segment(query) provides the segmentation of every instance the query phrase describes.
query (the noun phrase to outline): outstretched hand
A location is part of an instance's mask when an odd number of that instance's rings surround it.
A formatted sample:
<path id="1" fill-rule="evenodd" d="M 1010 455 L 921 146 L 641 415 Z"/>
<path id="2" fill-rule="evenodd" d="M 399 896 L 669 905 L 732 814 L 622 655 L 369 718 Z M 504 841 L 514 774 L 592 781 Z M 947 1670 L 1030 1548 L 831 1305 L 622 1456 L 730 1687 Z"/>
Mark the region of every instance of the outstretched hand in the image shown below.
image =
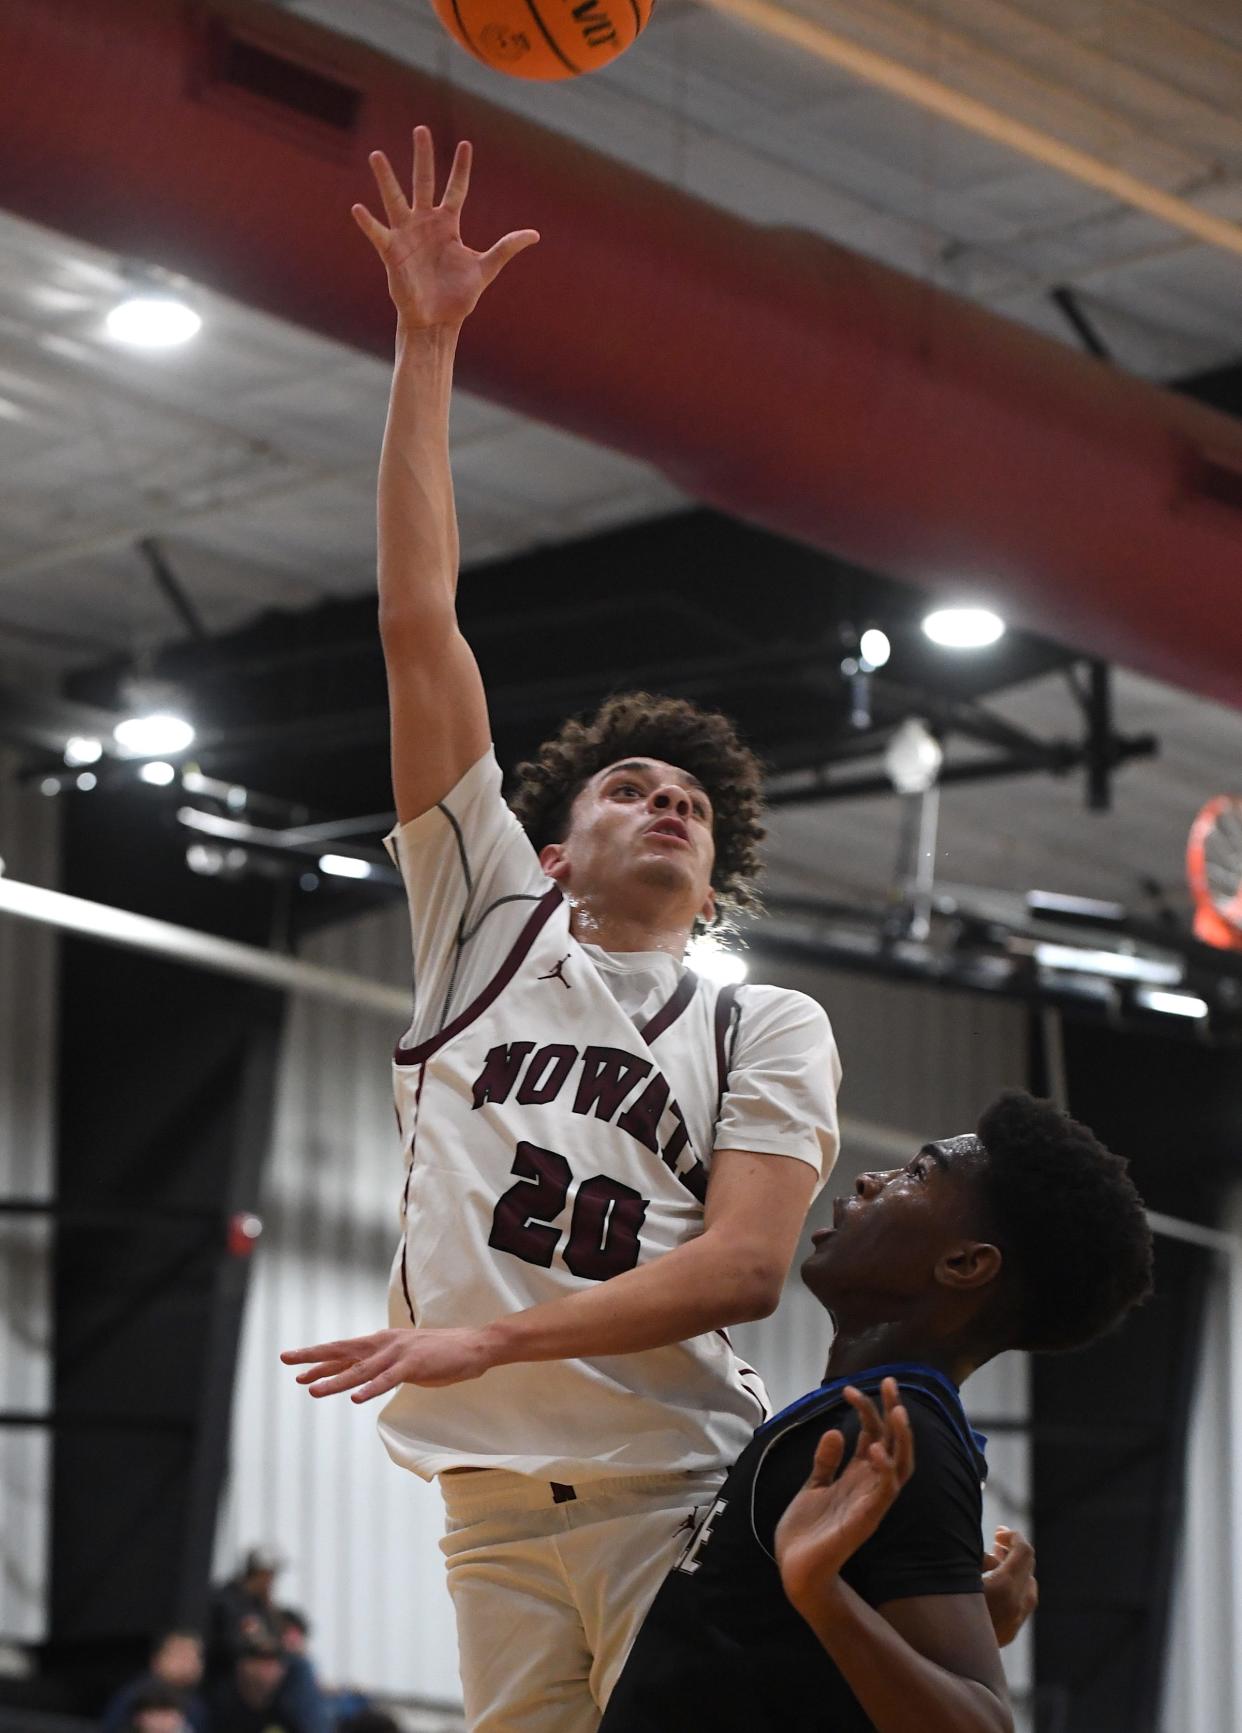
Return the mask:
<path id="1" fill-rule="evenodd" d="M 355 1403 L 366 1402 L 405 1383 L 427 1386 L 449 1385 L 478 1377 L 495 1363 L 486 1330 L 469 1328 L 404 1328 L 379 1330 L 368 1335 L 283 1351 L 280 1358 L 286 1365 L 307 1367 L 298 1375 L 297 1382 L 308 1387 L 312 1396 L 321 1397 L 350 1391 Z"/>
<path id="2" fill-rule="evenodd" d="M 873 1534 L 914 1470 L 914 1445 L 908 1415 L 900 1403 L 896 1379 L 886 1378 L 882 1385 L 883 1415 L 866 1395 L 851 1385 L 843 1394 L 859 1417 L 860 1431 L 853 1457 L 842 1471 L 845 1443 L 841 1430 L 826 1431 L 818 1444 L 810 1478 L 787 1508 L 775 1531 L 775 1551 L 786 1595 L 797 1610 L 811 1605 L 826 1579 L 836 1576 L 847 1559 Z"/>
<path id="3" fill-rule="evenodd" d="M 408 201 L 385 153 L 376 150 L 369 158 L 387 221 L 382 224 L 364 204 L 354 204 L 351 214 L 385 264 L 391 297 L 406 328 L 457 327 L 470 313 L 487 287 L 514 256 L 540 239 L 534 229 L 511 231 L 482 254 L 464 245 L 460 235 L 460 217 L 469 186 L 473 147 L 464 140 L 457 145 L 442 200 L 436 205 L 434 149 L 429 128 L 420 125 L 414 131 L 412 196 Z"/>
<path id="4" fill-rule="evenodd" d="M 1017 1530 L 998 1527 L 990 1553 L 985 1553 L 983 1583 L 987 1607 L 999 1648 L 1011 1644 L 1038 1605 L 1039 1593 L 1035 1570 L 1035 1552 L 1030 1542 Z"/>

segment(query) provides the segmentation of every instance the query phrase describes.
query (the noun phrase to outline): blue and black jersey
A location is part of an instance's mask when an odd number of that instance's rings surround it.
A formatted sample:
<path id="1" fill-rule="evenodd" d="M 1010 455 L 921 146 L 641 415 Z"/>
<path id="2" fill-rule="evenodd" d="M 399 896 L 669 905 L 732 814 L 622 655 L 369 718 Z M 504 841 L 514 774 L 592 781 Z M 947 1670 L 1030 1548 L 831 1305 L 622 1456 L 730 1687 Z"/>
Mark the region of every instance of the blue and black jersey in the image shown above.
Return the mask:
<path id="1" fill-rule="evenodd" d="M 860 1427 L 842 1392 L 847 1383 L 878 1396 L 883 1377 L 896 1375 L 914 1434 L 916 1469 L 877 1531 L 844 1566 L 841 1576 L 872 1606 L 919 1595 L 982 1593 L 982 1521 L 983 1440 L 970 1430 L 955 1385 L 931 1367 L 905 1364 L 876 1368 L 822 1385 L 761 1426 L 730 1472 L 719 1496 L 655 1599 L 603 1719 L 600 1733 L 685 1733 L 690 1727 L 737 1733 L 866 1733 L 871 1725 L 831 1659 L 785 1597 L 774 1555 L 774 1533 L 780 1518 L 809 1475 L 818 1440 L 832 1426 L 845 1434 L 848 1462 Z"/>

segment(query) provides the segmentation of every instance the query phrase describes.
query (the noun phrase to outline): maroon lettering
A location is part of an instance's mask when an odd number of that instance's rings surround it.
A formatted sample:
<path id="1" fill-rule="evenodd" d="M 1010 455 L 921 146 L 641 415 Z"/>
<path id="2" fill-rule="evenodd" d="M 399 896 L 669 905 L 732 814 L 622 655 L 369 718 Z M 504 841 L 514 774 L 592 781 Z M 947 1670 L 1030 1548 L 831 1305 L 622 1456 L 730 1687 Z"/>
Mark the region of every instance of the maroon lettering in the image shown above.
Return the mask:
<path id="1" fill-rule="evenodd" d="M 570 1234 L 564 1253 L 564 1261 L 570 1272 L 584 1279 L 604 1280 L 635 1267 L 639 1258 L 640 1234 L 649 1202 L 631 1187 L 603 1175 L 596 1175 L 580 1184 L 575 1202 Z"/>
<path id="2" fill-rule="evenodd" d="M 521 1041 L 494 1047 L 488 1052 L 483 1069 L 473 1084 L 472 1107 L 476 1110 L 488 1101 L 502 1102 L 507 1099 L 522 1067 L 536 1044 L 532 1041 Z"/>
<path id="3" fill-rule="evenodd" d="M 652 1062 L 639 1059 L 617 1048 L 590 1046 L 583 1053 L 583 1071 L 573 1105 L 573 1112 L 580 1114 L 594 1113 L 595 1118 L 608 1121 L 612 1119 L 633 1087 L 653 1070 Z"/>
<path id="4" fill-rule="evenodd" d="M 677 1162 L 690 1140 L 682 1111 L 676 1102 L 672 1101 L 669 1105 L 669 1110 L 675 1118 L 677 1122 L 667 1141 L 660 1150 L 661 1157 L 670 1170 L 676 1172 Z"/>
<path id="5" fill-rule="evenodd" d="M 660 1120 L 669 1101 L 670 1085 L 658 1073 L 648 1084 L 643 1092 L 618 1120 L 618 1127 L 632 1136 L 654 1154 L 659 1150 L 658 1129 Z"/>
<path id="6" fill-rule="evenodd" d="M 699 1202 L 705 1201 L 707 1186 L 707 1171 L 691 1149 L 689 1165 L 683 1169 L 678 1164 L 690 1144 L 689 1134 L 682 1111 L 675 1100 L 669 1103 L 669 1111 L 677 1121 L 674 1130 L 660 1151 L 663 1161 Z"/>
<path id="7" fill-rule="evenodd" d="M 523 1141 L 516 1148 L 512 1171 L 519 1179 L 497 1202 L 487 1243 L 526 1262 L 549 1268 L 560 1238 L 560 1230 L 547 1225 L 563 1210 L 572 1176 L 569 1164 L 563 1155 Z"/>
<path id="8" fill-rule="evenodd" d="M 516 1096 L 517 1103 L 524 1105 L 544 1105 L 554 1100 L 562 1088 L 577 1057 L 577 1049 L 570 1044 L 552 1043 L 541 1047 L 531 1060 Z"/>
<path id="9" fill-rule="evenodd" d="M 494 1210 L 488 1245 L 545 1269 L 551 1265 L 561 1236 L 559 1229 L 550 1225 L 565 1207 L 572 1178 L 569 1162 L 561 1154 L 524 1141 L 517 1145 L 511 1171 L 518 1179 L 499 1199 Z M 649 1202 L 632 1188 L 605 1175 L 595 1175 L 581 1183 L 574 1204 L 564 1256 L 565 1267 L 584 1280 L 604 1280 L 635 1267 L 640 1257 L 640 1234 Z"/>

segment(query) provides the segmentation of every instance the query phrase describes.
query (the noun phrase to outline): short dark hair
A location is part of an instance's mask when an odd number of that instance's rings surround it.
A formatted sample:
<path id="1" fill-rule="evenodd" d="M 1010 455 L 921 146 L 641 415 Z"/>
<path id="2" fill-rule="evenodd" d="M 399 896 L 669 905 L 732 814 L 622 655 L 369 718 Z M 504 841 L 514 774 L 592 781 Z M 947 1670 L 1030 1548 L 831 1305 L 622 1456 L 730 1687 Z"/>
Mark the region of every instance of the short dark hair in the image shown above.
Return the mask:
<path id="1" fill-rule="evenodd" d="M 704 709 L 686 700 L 633 692 L 611 696 L 589 720 L 567 720 L 556 736 L 544 742 L 532 760 L 517 765 L 517 786 L 510 803 L 537 850 L 567 836 L 574 798 L 590 778 L 609 765 L 632 756 L 656 757 L 697 777 L 712 800 L 716 854 L 712 880 L 721 915 L 758 909 L 759 845 L 765 834 L 759 821 L 762 807 L 762 773 L 759 759 L 739 741 L 733 722 L 717 711 Z"/>
<path id="2" fill-rule="evenodd" d="M 310 1626 L 308 1616 L 299 1609 L 291 1607 L 284 1607 L 279 1609 L 278 1620 L 281 1631 L 294 1627 L 304 1635 L 310 1635 Z"/>
<path id="3" fill-rule="evenodd" d="M 1083 1346 L 1112 1328 L 1152 1290 L 1152 1238 L 1143 1203 L 1128 1173 L 1128 1162 L 1104 1147 L 1091 1131 L 1048 1101 L 1010 1090 L 985 1110 L 976 1130 L 988 1156 L 982 1178 L 994 1230 L 1015 1284 L 1006 1284 L 1016 1299 L 1016 1334 L 1009 1346 L 1034 1351 L 1059 1351 Z"/>

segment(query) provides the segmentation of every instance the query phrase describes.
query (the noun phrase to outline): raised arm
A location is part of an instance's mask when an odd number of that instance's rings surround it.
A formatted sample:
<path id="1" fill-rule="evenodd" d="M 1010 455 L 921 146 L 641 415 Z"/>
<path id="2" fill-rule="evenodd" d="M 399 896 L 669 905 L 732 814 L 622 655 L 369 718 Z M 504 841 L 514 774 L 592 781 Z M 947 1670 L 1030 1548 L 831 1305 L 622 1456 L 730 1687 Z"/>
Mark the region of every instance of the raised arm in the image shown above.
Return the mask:
<path id="1" fill-rule="evenodd" d="M 412 196 L 408 201 L 385 154 L 376 151 L 370 158 L 387 223 L 381 223 L 364 205 L 353 206 L 353 216 L 383 262 L 397 315 L 396 358 L 378 482 L 379 621 L 389 688 L 393 787 L 399 822 L 406 822 L 437 804 L 487 748 L 489 732 L 484 689 L 475 660 L 457 625 L 455 599 L 459 552 L 448 437 L 454 359 L 460 328 L 487 287 L 511 257 L 539 239 L 535 230 L 512 231 L 481 254 L 462 242 L 459 222 L 470 180 L 471 146 L 459 142 L 441 202 L 436 204 L 434 154 L 429 129 L 415 128 Z"/>
<path id="2" fill-rule="evenodd" d="M 283 1362 L 309 1368 L 298 1376 L 316 1398 L 352 1390 L 354 1402 L 370 1401 L 404 1382 L 435 1386 L 467 1380 L 503 1364 L 638 1352 L 679 1342 L 704 1332 L 770 1314 L 775 1309 L 814 1187 L 815 1169 L 798 1159 L 724 1150 L 714 1155 L 702 1234 L 634 1269 L 477 1328 L 387 1329 L 362 1337 L 282 1352 Z"/>
<path id="3" fill-rule="evenodd" d="M 858 1415 L 861 1428 L 854 1456 L 842 1470 L 845 1442 L 841 1430 L 828 1431 L 819 1442 L 810 1479 L 788 1507 L 776 1529 L 775 1548 L 786 1596 L 828 1652 L 878 1733 L 1010 1733 L 1013 1723 L 992 1627 L 982 1595 L 952 1594 L 912 1597 L 873 1608 L 840 1577 L 841 1566 L 874 1533 L 914 1470 L 914 1443 L 907 1413 L 899 1401 L 896 1380 L 887 1378 L 883 1386 L 883 1417 L 859 1390 L 844 1392 Z"/>

